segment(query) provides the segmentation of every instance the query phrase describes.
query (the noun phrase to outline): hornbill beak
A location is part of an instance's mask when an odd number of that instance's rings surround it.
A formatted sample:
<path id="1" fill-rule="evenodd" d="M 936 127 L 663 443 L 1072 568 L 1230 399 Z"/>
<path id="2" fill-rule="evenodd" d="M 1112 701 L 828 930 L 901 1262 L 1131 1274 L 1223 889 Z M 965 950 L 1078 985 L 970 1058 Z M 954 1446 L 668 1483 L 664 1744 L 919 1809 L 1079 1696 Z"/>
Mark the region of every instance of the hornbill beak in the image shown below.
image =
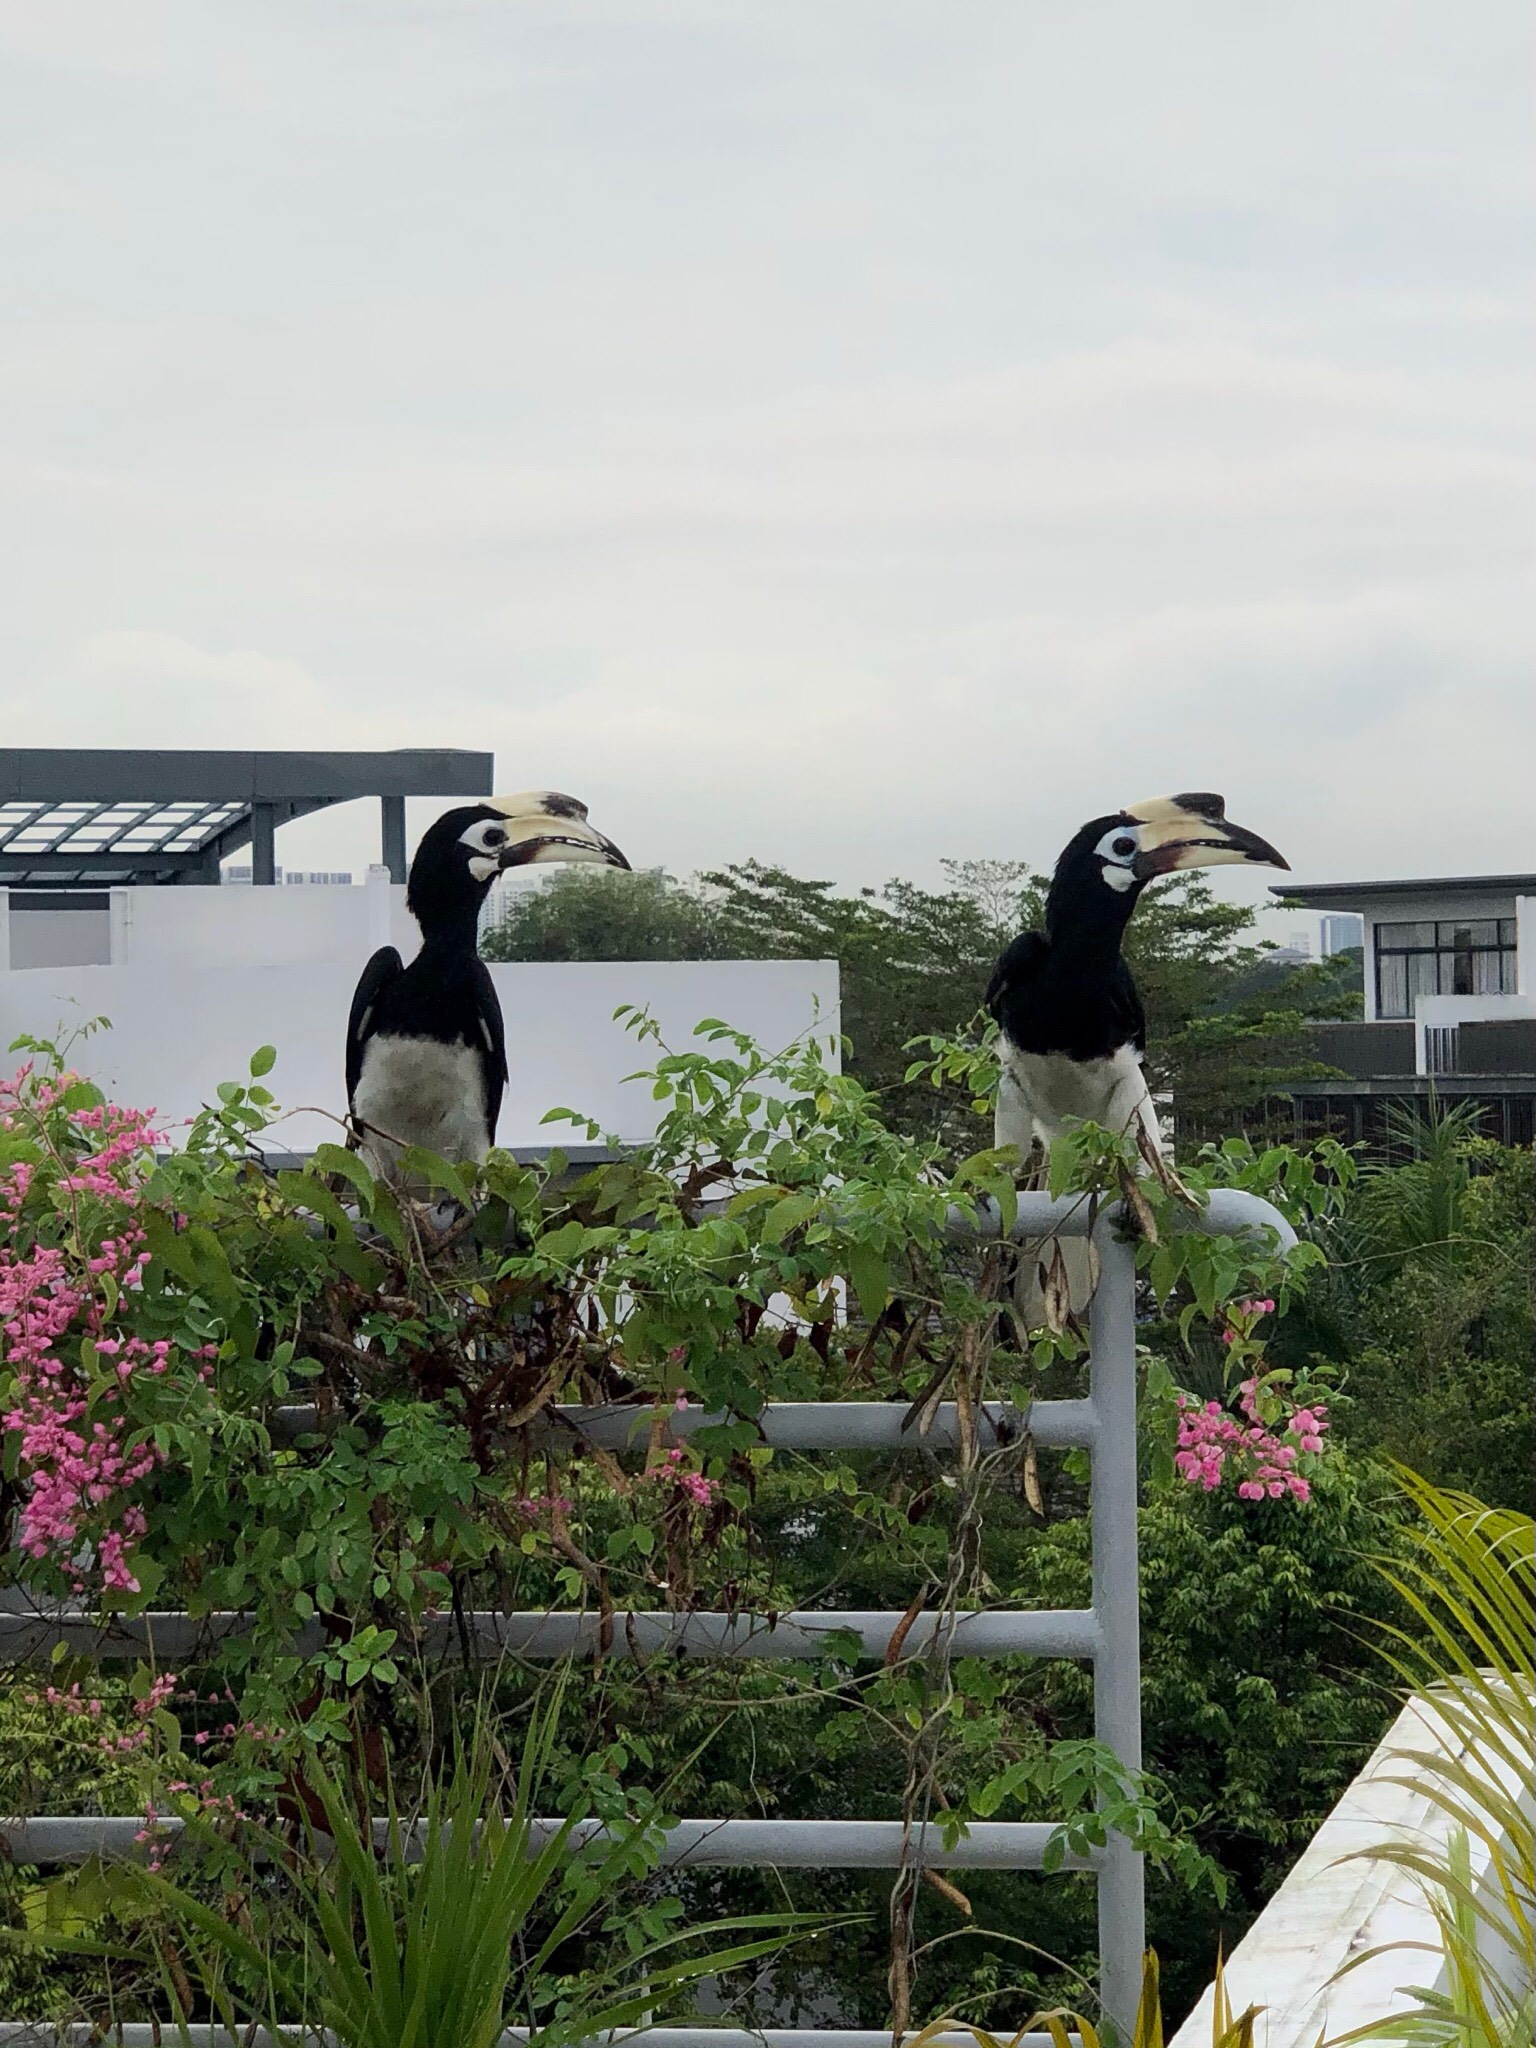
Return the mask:
<path id="1" fill-rule="evenodd" d="M 1226 819 L 1223 797 L 1209 793 L 1188 793 L 1129 806 L 1126 815 L 1137 821 L 1139 849 L 1132 864 L 1137 879 L 1145 881 L 1167 873 L 1226 863 L 1254 863 L 1289 870 L 1289 863 L 1268 841 Z"/>
<path id="2" fill-rule="evenodd" d="M 507 841 L 498 859 L 501 871 L 541 862 L 596 863 L 628 871 L 632 866 L 620 849 L 588 823 L 587 806 L 574 798 L 554 791 L 533 791 L 487 801 L 507 819 Z"/>

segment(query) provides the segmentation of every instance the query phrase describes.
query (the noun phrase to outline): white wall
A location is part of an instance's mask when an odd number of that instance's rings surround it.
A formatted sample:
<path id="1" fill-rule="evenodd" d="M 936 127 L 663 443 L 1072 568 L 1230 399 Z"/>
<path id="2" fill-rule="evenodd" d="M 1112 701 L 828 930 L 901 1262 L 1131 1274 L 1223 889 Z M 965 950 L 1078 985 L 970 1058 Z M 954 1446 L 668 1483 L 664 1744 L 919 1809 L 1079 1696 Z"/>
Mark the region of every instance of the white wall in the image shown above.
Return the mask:
<path id="1" fill-rule="evenodd" d="M 112 891 L 114 915 L 113 966 L 270 966 L 362 956 L 391 937 L 408 956 L 419 942 L 419 933 L 403 911 L 404 889 L 391 889 L 383 869 L 363 887 L 229 887 L 124 888 Z M 401 931 L 393 933 L 395 899 L 399 901 Z"/>
<path id="2" fill-rule="evenodd" d="M 273 1148 L 300 1151 L 337 1136 L 344 1109 L 344 1033 L 353 987 L 369 952 L 391 941 L 409 958 L 420 940 L 398 890 L 381 875 L 367 887 L 320 889 L 141 889 L 113 891 L 113 965 L 0 971 L 0 1049 L 24 1032 L 43 1037 L 66 1036 L 95 1015 L 108 1016 L 113 1028 L 77 1043 L 70 1060 L 120 1101 L 154 1109 L 167 1130 L 193 1116 L 224 1080 L 245 1078 L 251 1054 L 264 1043 L 278 1047 L 278 1063 L 267 1084 L 292 1113 L 271 1135 Z M 543 1112 L 557 1104 L 580 1109 L 624 1141 L 642 1140 L 655 1128 L 650 1087 L 623 1078 L 654 1059 L 611 1015 L 621 1002 L 649 1005 L 675 1050 L 692 1045 L 694 1024 L 718 1016 L 775 1050 L 814 1030 L 825 1040 L 839 1031 L 836 962 L 719 961 L 500 965 L 491 968 L 506 1017 L 511 1080 L 497 1136 L 513 1147 L 569 1142 L 570 1126 L 542 1126 Z"/>
<path id="3" fill-rule="evenodd" d="M 1417 998 L 1415 1008 L 1416 1071 L 1421 1075 L 1428 1073 L 1426 1035 L 1428 1029 L 1453 1027 L 1470 1022 L 1515 1020 L 1536 1017 L 1536 997 L 1506 994 L 1477 996 L 1441 996 Z"/>
<path id="4" fill-rule="evenodd" d="M 1412 1984 L 1445 1986 L 1436 1921 L 1412 1876 L 1393 1863 L 1352 1859 L 1362 1850 L 1405 1841 L 1443 1856 L 1451 1827 L 1444 1810 L 1414 1783 L 1418 1775 L 1404 1753 L 1458 1754 L 1458 1739 L 1426 1700 L 1409 1703 L 1236 1948 L 1225 1966 L 1225 1991 L 1235 2013 L 1254 2003 L 1264 2008 L 1255 2037 L 1269 2048 L 1314 2048 L 1320 2040 L 1402 2011 L 1413 2002 L 1401 1987 Z M 1169 2048 L 1210 2048 L 1214 1999 L 1212 1986 L 1170 2040 Z M 1518 1989 L 1530 1990 L 1529 1962 L 1512 1956 L 1493 1934 L 1485 1934 L 1479 1944 L 1485 1957 Z M 1524 1797 L 1527 1783 L 1504 1760 L 1485 1756 L 1478 1761 L 1487 1773 Z M 1470 1844 L 1474 1887 L 1481 1893 L 1489 1880 L 1490 1844 L 1475 1835 Z M 1430 1949 L 1404 1952 L 1391 1944 L 1421 1942 Z M 1332 1981 L 1344 1964 L 1354 1964 L 1348 1975 Z"/>
<path id="5" fill-rule="evenodd" d="M 1524 996 L 1536 995 L 1536 896 L 1520 896 L 1516 900 L 1517 956 L 1517 991 Z"/>

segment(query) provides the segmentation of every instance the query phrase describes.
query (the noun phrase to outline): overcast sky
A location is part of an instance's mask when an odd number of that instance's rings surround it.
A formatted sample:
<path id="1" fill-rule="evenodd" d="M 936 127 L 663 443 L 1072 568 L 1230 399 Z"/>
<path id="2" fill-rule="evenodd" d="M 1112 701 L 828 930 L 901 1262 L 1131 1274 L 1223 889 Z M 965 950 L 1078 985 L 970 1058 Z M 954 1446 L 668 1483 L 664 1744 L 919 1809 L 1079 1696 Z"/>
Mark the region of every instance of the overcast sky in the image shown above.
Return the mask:
<path id="1" fill-rule="evenodd" d="M 686 870 L 753 855 L 849 882 L 935 876 L 940 855 L 1050 858 L 1084 818 L 1170 788 L 1215 788 L 1313 880 L 1536 866 L 1536 691 L 1532 687 L 1533 13 L 1527 0 L 760 0 L 422 0 L 0 1 L 0 738 L 11 744 L 492 747 L 503 787 L 567 787 L 639 862 Z M 283 832 L 280 860 L 360 865 L 377 852 L 373 821 L 352 811 Z"/>

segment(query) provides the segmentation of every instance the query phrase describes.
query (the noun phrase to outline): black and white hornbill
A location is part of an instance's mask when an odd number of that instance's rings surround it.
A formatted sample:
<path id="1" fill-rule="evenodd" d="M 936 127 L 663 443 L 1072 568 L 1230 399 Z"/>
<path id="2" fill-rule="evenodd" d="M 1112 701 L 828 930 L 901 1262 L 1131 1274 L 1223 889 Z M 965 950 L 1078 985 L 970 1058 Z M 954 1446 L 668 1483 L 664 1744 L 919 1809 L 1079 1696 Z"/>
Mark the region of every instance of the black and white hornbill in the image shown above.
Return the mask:
<path id="1" fill-rule="evenodd" d="M 1073 1122 L 1089 1120 L 1119 1133 L 1139 1121 L 1151 1146 L 1160 1149 L 1158 1121 L 1142 1069 L 1146 1029 L 1140 997 L 1121 951 L 1122 936 L 1144 887 L 1161 875 L 1225 863 L 1289 864 L 1269 842 L 1227 820 L 1222 796 L 1197 792 L 1148 801 L 1091 821 L 1077 832 L 1059 857 L 1046 901 L 1044 930 L 1026 931 L 1012 942 L 995 966 L 984 1000 L 1000 1026 L 1001 1078 L 995 1118 L 995 1143 L 1016 1145 L 1026 1162 L 1037 1138 L 1045 1148 Z"/>
<path id="2" fill-rule="evenodd" d="M 626 856 L 588 822 L 584 804 L 556 792 L 538 791 L 457 808 L 437 819 L 422 838 L 409 871 L 406 904 L 422 929 L 423 944 L 408 967 L 392 945 L 379 949 L 367 963 L 355 991 L 347 1028 L 346 1079 L 354 1138 L 377 1173 L 392 1174 L 403 1146 L 420 1146 L 455 1162 L 480 1159 L 493 1141 L 507 1073 L 502 1012 L 491 976 L 478 954 L 478 919 L 493 880 L 511 868 L 543 862 L 595 862 L 628 870 Z"/>
<path id="3" fill-rule="evenodd" d="M 1277 850 L 1254 833 L 1228 822 L 1220 795 L 1191 793 L 1141 803 L 1084 824 L 1059 856 L 1046 900 L 1044 929 L 1020 934 L 996 963 L 985 999 L 999 1026 L 1000 1079 L 995 1118 L 995 1143 L 1015 1145 L 1027 1169 L 1037 1142 L 1044 1151 L 1074 1122 L 1091 1121 L 1114 1132 L 1141 1132 L 1143 1157 L 1161 1160 L 1159 1121 L 1144 1074 L 1145 1022 L 1140 997 L 1120 949 L 1124 932 L 1145 885 L 1164 874 L 1232 862 L 1289 867 Z M 1023 1249 L 1014 1289 L 1015 1304 L 1028 1328 L 1060 1322 L 1085 1310 L 1097 1283 L 1097 1255 L 1086 1240 L 1050 1238 Z"/>

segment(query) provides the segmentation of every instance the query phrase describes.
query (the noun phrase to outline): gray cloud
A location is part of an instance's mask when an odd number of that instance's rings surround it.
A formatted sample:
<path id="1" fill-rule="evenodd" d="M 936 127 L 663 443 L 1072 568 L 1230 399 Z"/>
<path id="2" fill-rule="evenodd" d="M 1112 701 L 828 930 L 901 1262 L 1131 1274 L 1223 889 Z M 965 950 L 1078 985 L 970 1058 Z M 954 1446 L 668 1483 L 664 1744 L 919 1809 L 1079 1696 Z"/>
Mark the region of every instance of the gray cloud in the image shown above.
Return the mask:
<path id="1" fill-rule="evenodd" d="M 1530 379 L 1529 11 L 1486 0 L 1470 23 L 1425 0 L 1263 10 L 1218 5 L 704 4 L 87 4 L 0 8 L 8 155 L 0 163 L 0 248 L 11 283 L 0 341 L 0 541 L 13 574 L 0 629 L 0 722 L 17 743 L 494 745 L 506 783 L 574 786 L 633 854 L 684 869 L 753 853 L 854 880 L 932 873 L 941 854 L 1049 856 L 1080 817 L 1165 787 L 1216 786 L 1313 876 L 1531 865 Z M 348 812 L 284 835 L 294 863 L 366 859 L 367 822 Z"/>

